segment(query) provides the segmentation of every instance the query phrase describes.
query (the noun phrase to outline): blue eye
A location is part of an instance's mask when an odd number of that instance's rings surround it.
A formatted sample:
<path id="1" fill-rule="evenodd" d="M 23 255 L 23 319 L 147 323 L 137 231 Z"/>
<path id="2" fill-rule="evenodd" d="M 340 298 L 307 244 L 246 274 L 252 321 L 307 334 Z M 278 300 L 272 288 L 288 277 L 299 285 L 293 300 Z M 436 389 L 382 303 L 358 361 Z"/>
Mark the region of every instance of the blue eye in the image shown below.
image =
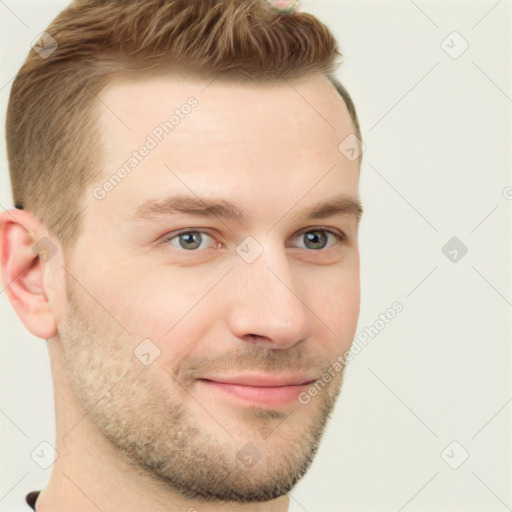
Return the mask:
<path id="1" fill-rule="evenodd" d="M 302 233 L 298 236 L 303 239 L 305 244 L 305 248 L 315 250 L 319 250 L 332 247 L 338 243 L 344 241 L 345 237 L 342 235 L 333 231 L 328 230 L 324 229 L 314 229 Z M 330 235 L 334 238 L 334 242 L 327 247 L 329 240 L 328 235 Z"/>

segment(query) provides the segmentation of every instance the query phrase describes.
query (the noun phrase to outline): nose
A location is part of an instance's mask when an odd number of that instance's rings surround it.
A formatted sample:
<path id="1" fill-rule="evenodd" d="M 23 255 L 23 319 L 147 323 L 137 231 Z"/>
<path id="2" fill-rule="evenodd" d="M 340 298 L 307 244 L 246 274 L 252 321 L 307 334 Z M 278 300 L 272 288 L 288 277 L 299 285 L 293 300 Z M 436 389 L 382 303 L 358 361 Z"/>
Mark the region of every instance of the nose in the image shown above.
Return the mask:
<path id="1" fill-rule="evenodd" d="M 269 349 L 288 349 L 310 337 L 313 331 L 312 313 L 307 304 L 307 297 L 302 297 L 292 274 L 284 249 L 272 250 L 265 248 L 263 253 L 252 264 L 241 260 L 237 262 L 230 277 L 231 281 L 228 286 L 230 296 L 228 316 L 228 323 L 232 333 L 238 338 Z"/>

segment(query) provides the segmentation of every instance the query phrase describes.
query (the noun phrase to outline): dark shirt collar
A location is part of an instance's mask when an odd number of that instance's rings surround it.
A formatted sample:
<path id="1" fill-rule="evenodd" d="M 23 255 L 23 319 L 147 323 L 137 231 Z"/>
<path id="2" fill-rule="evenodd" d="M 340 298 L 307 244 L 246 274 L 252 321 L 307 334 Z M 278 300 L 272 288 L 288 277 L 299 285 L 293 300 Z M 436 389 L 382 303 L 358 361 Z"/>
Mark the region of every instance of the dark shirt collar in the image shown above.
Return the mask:
<path id="1" fill-rule="evenodd" d="M 40 491 L 30 491 L 26 496 L 26 501 L 29 506 L 34 510 L 35 510 L 35 507 L 36 501 L 39 495 Z"/>

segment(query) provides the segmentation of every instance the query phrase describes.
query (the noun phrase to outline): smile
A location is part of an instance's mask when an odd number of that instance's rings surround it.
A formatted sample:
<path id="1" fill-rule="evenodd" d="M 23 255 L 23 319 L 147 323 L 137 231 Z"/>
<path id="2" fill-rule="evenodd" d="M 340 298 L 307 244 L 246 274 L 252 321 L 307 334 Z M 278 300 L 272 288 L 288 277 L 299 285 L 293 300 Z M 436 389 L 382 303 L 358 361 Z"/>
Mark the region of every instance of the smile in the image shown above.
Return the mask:
<path id="1" fill-rule="evenodd" d="M 199 379 L 210 391 L 227 395 L 237 400 L 251 403 L 255 405 L 270 406 L 283 406 L 298 401 L 298 396 L 304 391 L 316 380 L 302 376 L 286 376 L 282 377 L 259 375 L 253 375 L 249 376 L 239 376 L 228 379 L 215 378 L 207 379 L 208 378 Z"/>

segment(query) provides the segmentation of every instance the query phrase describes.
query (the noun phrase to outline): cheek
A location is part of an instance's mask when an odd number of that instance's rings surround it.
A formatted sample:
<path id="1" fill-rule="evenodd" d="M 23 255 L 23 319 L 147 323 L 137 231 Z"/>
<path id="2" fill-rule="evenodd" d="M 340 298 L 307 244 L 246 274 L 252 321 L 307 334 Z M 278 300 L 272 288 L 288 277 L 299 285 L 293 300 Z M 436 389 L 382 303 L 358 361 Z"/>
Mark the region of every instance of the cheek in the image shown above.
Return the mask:
<path id="1" fill-rule="evenodd" d="M 212 279 L 219 280 L 214 275 L 202 281 L 177 271 L 166 274 L 153 281 L 149 276 L 132 281 L 133 292 L 124 294 L 126 298 L 118 314 L 134 340 L 150 339 L 156 344 L 160 351 L 157 365 L 173 365 L 190 354 L 202 339 L 206 338 L 209 330 L 218 318 L 216 306 L 220 297 L 215 293 L 207 293 L 212 287 Z"/>
<path id="2" fill-rule="evenodd" d="M 311 304 L 315 304 L 314 309 L 327 328 L 319 321 L 319 328 L 326 333 L 325 339 L 332 340 L 330 344 L 340 349 L 340 344 L 348 348 L 356 332 L 360 309 L 360 288 L 359 265 L 357 264 L 348 269 L 340 268 L 337 272 L 333 269 L 314 280 L 317 284 L 315 293 L 311 298 Z M 337 333 L 334 338 L 332 332 Z"/>
<path id="3" fill-rule="evenodd" d="M 123 261 L 113 261 L 109 259 L 104 259 L 96 265 L 93 270 L 87 274 L 82 272 L 84 285 L 106 312 L 111 315 L 110 320 L 120 323 L 133 338 L 160 337 L 173 326 L 192 304 L 194 299 L 193 286 L 180 277 L 179 273 L 169 268 L 157 269 L 147 262 L 143 265 L 138 262 L 130 263 L 129 258 L 123 258 Z"/>
<path id="4" fill-rule="evenodd" d="M 181 359 L 187 355 L 210 328 L 215 317 L 215 304 L 218 299 L 218 290 L 209 291 L 220 277 L 215 272 L 203 275 L 188 269 L 155 264 L 143 258 L 131 258 L 117 254 L 115 258 L 110 256 L 115 250 L 108 250 L 105 240 L 99 240 L 101 249 L 94 258 L 77 257 L 68 268 L 71 273 L 79 279 L 79 284 L 69 276 L 70 283 L 76 291 L 78 301 L 92 322 L 96 337 L 103 340 L 105 349 L 119 350 L 129 358 L 137 347 L 146 339 L 153 341 L 160 351 L 158 359 L 168 366 L 169 361 Z"/>
<path id="5" fill-rule="evenodd" d="M 161 339 L 171 337 L 185 325 L 189 325 L 197 321 L 197 315 L 203 313 L 199 297 L 175 283 L 172 288 L 141 290 L 132 296 L 130 300 L 126 302 L 125 308 L 120 314 L 124 319 L 130 333 L 136 337 Z"/>
<path id="6" fill-rule="evenodd" d="M 356 331 L 360 307 L 360 290 L 359 283 L 348 281 L 343 281 L 339 287 L 330 290 L 328 301 L 330 303 L 328 309 L 329 320 L 333 326 L 333 330 L 344 340 L 351 341 Z"/>

